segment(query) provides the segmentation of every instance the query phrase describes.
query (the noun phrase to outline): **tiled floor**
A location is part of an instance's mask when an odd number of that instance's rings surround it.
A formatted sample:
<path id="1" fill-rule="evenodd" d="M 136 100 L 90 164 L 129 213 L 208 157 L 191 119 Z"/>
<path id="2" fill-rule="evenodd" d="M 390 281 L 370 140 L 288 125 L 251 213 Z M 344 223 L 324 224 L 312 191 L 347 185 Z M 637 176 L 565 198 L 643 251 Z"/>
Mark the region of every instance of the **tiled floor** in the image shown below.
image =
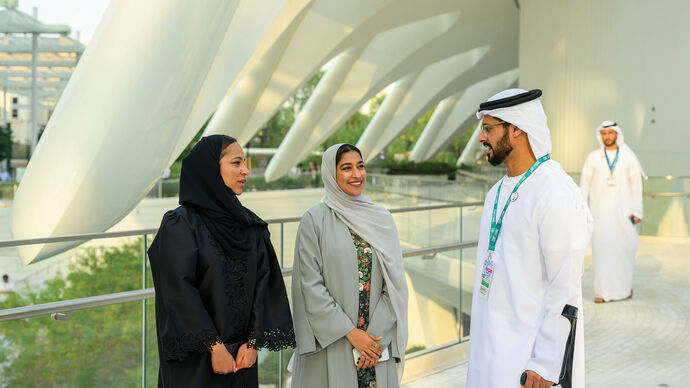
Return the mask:
<path id="1" fill-rule="evenodd" d="M 610 387 L 643 388 L 662 387 L 685 388 L 690 387 L 690 239 L 673 239 L 642 237 L 637 256 L 634 286 L 635 296 L 631 300 L 602 304 L 593 304 L 591 257 L 586 258 L 586 268 L 583 280 L 585 319 L 586 384 L 588 388 Z M 404 388 L 430 388 L 461 387 L 465 386 L 467 363 L 461 363 L 456 366 L 408 384 Z"/>

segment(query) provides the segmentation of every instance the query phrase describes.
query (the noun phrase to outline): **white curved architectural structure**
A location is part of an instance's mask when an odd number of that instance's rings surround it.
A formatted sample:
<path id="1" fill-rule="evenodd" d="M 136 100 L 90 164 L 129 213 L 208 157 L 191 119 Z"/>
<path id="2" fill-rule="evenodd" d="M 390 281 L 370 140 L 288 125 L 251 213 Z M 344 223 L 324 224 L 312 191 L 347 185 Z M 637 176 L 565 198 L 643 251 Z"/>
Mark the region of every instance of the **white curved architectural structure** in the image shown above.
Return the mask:
<path id="1" fill-rule="evenodd" d="M 433 85 L 427 86 L 428 80 L 415 80 L 420 92 L 430 93 L 434 97 L 422 98 L 428 109 L 443 98 L 477 81 L 517 66 L 517 36 L 505 33 L 518 28 L 515 7 L 500 1 L 488 1 L 479 6 L 465 5 L 458 20 L 453 13 L 439 17 L 439 22 L 447 28 L 444 33 L 413 51 L 419 41 L 415 37 L 423 34 L 412 29 L 428 34 L 432 30 L 432 20 L 419 22 L 380 34 L 367 48 L 347 76 L 328 109 L 311 130 L 299 121 L 305 119 L 311 121 L 322 114 L 306 109 L 286 137 L 276 155 L 271 161 L 266 172 L 267 180 L 275 179 L 285 174 L 293 165 L 306 156 L 308 151 L 322 143 L 365 102 L 393 81 L 430 66 L 421 74 L 435 79 Z M 358 143 L 367 160 L 393 140 L 404 128 L 395 131 L 381 132 L 381 126 L 365 134 Z M 506 20 L 499 29 L 487 25 L 480 16 L 485 13 L 501 18 L 505 16 Z M 424 111 L 405 110 L 402 119 L 394 118 L 400 122 L 411 122 Z M 445 67 L 432 63 L 441 61 L 457 53 L 464 53 Z M 466 76 L 454 78 L 454 74 L 466 72 Z M 377 120 L 382 125 L 386 120 Z"/>
<path id="2" fill-rule="evenodd" d="M 13 205 L 13 232 L 15 239 L 105 231 L 126 215 L 141 199 L 165 169 L 213 114 L 205 133 L 227 133 L 246 143 L 293 92 L 328 61 L 336 58 L 273 160 L 267 178 L 276 178 L 313 149 L 373 95 L 398 79 L 398 86 L 388 98 L 388 105 L 375 120 L 385 131 L 374 137 L 376 146 L 387 143 L 399 133 L 399 122 L 413 120 L 423 106 L 430 106 L 462 89 L 514 66 L 517 10 L 512 1 L 488 0 L 480 3 L 468 0 L 357 0 L 342 2 L 328 0 L 214 0 L 193 3 L 181 0 L 151 0 L 143 3 L 130 0 L 113 0 L 58 104 L 20 186 Z M 463 76 L 446 76 L 446 81 L 425 89 L 418 86 L 427 66 L 464 52 Z M 41 260 L 76 244 L 26 246 L 19 251 L 25 263 Z M 419 102 L 408 105 L 414 113 L 399 119 L 392 102 L 404 104 L 407 99 Z M 129 26 L 139 26 L 135 34 Z"/>
<path id="3" fill-rule="evenodd" d="M 204 134 L 224 133 L 240 139 L 250 139 L 260 128 L 296 90 L 327 62 L 343 51 L 354 45 L 368 42 L 378 33 L 419 20 L 459 9 L 461 5 L 455 0 L 430 0 L 422 2 L 414 0 L 358 0 L 342 1 L 316 0 L 307 13 L 284 48 L 278 47 L 268 55 L 264 57 L 260 66 L 253 70 L 249 80 L 241 80 L 242 90 L 231 89 L 220 105 Z"/>
<path id="4" fill-rule="evenodd" d="M 266 180 L 273 180 L 287 173 L 291 167 L 308 155 L 311 150 L 321 144 L 367 101 L 393 81 L 410 72 L 426 66 L 440 55 L 447 55 L 452 52 L 451 42 L 455 36 L 451 33 L 461 20 L 456 12 L 427 19 L 381 33 L 363 50 L 356 45 L 352 53 L 346 51 L 345 61 L 339 58 L 324 77 L 281 144 L 278 152 L 271 160 L 265 172 Z M 355 53 L 362 54 L 352 62 Z M 348 68 L 339 65 L 346 61 Z"/>
<path id="5" fill-rule="evenodd" d="M 398 100 L 393 98 L 390 102 L 386 97 L 381 107 L 382 113 L 391 117 L 390 121 L 386 122 L 373 119 L 365 130 L 357 144 L 363 154 L 365 161 L 370 161 L 384 148 L 404 131 L 412 122 L 442 99 L 455 92 L 465 84 L 473 79 L 466 76 L 467 72 L 473 69 L 492 71 L 495 66 L 510 65 L 512 61 L 494 57 L 493 66 L 483 59 L 490 51 L 489 47 L 480 47 L 436 63 L 423 70 L 416 78 L 412 87 Z M 481 60 L 487 67 L 478 67 Z M 392 109 L 396 109 L 393 115 L 387 112 Z M 394 90 L 391 94 L 395 96 L 398 92 Z"/>
<path id="6" fill-rule="evenodd" d="M 515 85 L 518 79 L 518 69 L 513 69 L 481 81 L 471 86 L 462 92 L 450 97 L 446 103 L 446 99 L 440 103 L 427 124 L 410 155 L 410 160 L 421 161 L 430 159 L 454 140 L 472 123 L 476 121 L 475 114 L 480 103 L 486 101 L 491 95 Z"/>
<path id="7" fill-rule="evenodd" d="M 217 52 L 207 54 L 214 55 L 213 62 L 204 76 L 204 80 L 185 123 L 176 145 L 171 154 L 168 165 L 172 164 L 177 157 L 193 138 L 215 110 L 218 103 L 238 79 L 242 79 L 250 69 L 255 69 L 265 63 L 265 58 L 273 51 L 282 49 L 298 25 L 307 9 L 313 4 L 315 0 L 240 0 Z"/>
<path id="8" fill-rule="evenodd" d="M 126 215 L 148 191 L 165 167 L 213 58 L 207 53 L 217 51 L 238 1 L 219 0 L 196 3 L 179 0 L 152 0 L 147 2 L 131 1 L 113 1 L 107 9 L 100 25 L 63 94 L 32 158 L 16 195 L 13 206 L 13 235 L 16 239 L 104 231 Z M 72 244 L 34 245 L 20 247 L 20 253 L 25 263 L 46 258 Z M 131 25 L 140 26 L 132 31 Z"/>

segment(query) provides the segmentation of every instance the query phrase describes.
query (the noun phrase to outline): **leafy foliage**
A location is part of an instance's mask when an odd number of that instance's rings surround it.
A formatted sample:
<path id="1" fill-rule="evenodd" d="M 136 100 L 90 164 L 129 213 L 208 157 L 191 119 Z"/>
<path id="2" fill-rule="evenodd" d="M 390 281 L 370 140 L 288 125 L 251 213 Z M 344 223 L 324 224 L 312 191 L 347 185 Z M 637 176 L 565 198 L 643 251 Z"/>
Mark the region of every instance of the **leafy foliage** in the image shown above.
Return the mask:
<path id="1" fill-rule="evenodd" d="M 432 108 L 426 112 L 408 127 L 399 137 L 392 141 L 388 148 L 388 159 L 392 160 L 395 154 L 406 154 L 410 152 L 420 136 L 434 112 L 435 108 Z"/>
<path id="2" fill-rule="evenodd" d="M 385 166 L 388 170 L 388 174 L 393 175 L 448 175 L 449 179 L 454 179 L 456 168 L 455 166 L 447 163 L 436 161 L 417 162 L 407 161 L 402 161 L 398 162 L 392 161 L 386 161 Z"/>
<path id="3" fill-rule="evenodd" d="M 141 380 L 142 302 L 130 302 L 103 307 L 75 311 L 67 321 L 51 321 L 48 315 L 5 322 L 0 325 L 0 336 L 2 343 L 0 350 L 1 373 L 0 384 L 13 387 L 91 387 L 95 386 L 128 387 L 139 385 Z M 57 275 L 44 283 L 44 287 L 38 291 L 22 290 L 10 296 L 1 307 L 8 308 L 92 296 L 141 288 L 141 274 L 142 244 L 140 240 L 117 248 L 85 249 L 67 276 Z M 155 385 L 158 361 L 155 337 L 155 321 L 153 304 L 151 300 L 147 304 L 147 373 L 150 387 Z M 153 285 L 149 274 L 148 284 Z"/>
<path id="4" fill-rule="evenodd" d="M 0 160 L 6 160 L 7 162 L 6 166 L 1 167 L 9 171 L 10 167 L 10 161 L 12 154 L 12 149 L 13 145 L 12 140 L 12 133 L 11 128 L 8 124 L 8 126 L 0 126 Z"/>
<path id="5" fill-rule="evenodd" d="M 286 101 L 283 105 L 259 131 L 255 137 L 248 144 L 249 147 L 263 148 L 277 148 L 280 144 L 287 133 L 294 123 L 296 118 L 305 105 L 311 95 L 325 72 L 320 71 L 313 75 L 296 93 L 296 94 Z"/>
<path id="6" fill-rule="evenodd" d="M 285 176 L 273 181 L 267 183 L 263 176 L 251 176 L 247 177 L 247 181 L 245 187 L 245 191 L 258 191 L 275 190 L 294 189 L 316 187 L 323 187 L 323 182 L 321 179 L 320 173 L 318 173 L 313 177 L 308 173 L 304 173 L 295 177 Z"/>

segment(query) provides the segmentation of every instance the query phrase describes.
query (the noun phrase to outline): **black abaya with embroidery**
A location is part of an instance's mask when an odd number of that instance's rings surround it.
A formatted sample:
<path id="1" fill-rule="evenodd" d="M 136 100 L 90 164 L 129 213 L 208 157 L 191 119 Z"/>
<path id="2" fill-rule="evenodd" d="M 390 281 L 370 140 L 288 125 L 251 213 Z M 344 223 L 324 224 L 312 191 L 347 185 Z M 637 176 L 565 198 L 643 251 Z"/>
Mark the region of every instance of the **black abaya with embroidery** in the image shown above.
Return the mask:
<path id="1" fill-rule="evenodd" d="M 258 365 L 226 375 L 214 374 L 211 364 L 211 345 L 223 342 L 235 358 L 240 345 L 247 343 L 250 347 L 277 350 L 294 346 L 294 332 L 285 287 L 266 223 L 239 203 L 238 199 L 223 183 L 218 164 L 222 142 L 222 136 L 210 136 L 202 139 L 183 161 L 180 185 L 180 207 L 165 214 L 158 232 L 148 252 L 151 265 L 156 295 L 156 320 L 160 363 L 158 387 L 258 387 Z"/>

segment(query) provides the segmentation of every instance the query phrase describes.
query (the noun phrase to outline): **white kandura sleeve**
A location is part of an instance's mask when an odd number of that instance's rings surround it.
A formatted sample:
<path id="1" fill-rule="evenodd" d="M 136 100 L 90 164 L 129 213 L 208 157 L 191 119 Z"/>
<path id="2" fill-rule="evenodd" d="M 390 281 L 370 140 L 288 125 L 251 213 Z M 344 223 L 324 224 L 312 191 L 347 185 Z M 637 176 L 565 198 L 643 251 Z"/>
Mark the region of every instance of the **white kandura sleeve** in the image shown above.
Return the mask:
<path id="1" fill-rule="evenodd" d="M 631 192 L 631 213 L 635 216 L 641 219 L 643 218 L 643 192 L 642 175 L 640 170 L 638 161 L 634 160 L 630 165 L 628 176 Z"/>
<path id="2" fill-rule="evenodd" d="M 588 228 L 589 213 L 585 204 L 571 195 L 562 194 L 557 196 L 544 206 L 539 217 L 539 243 L 542 254 L 543 275 L 546 280 L 546 286 L 541 303 L 540 325 L 536 337 L 532 355 L 524 369 L 534 371 L 547 380 L 557 383 L 561 368 L 570 326 L 569 321 L 561 315 L 565 305 L 569 304 L 577 307 L 581 288 L 581 278 L 583 271 L 585 250 L 589 241 Z"/>

